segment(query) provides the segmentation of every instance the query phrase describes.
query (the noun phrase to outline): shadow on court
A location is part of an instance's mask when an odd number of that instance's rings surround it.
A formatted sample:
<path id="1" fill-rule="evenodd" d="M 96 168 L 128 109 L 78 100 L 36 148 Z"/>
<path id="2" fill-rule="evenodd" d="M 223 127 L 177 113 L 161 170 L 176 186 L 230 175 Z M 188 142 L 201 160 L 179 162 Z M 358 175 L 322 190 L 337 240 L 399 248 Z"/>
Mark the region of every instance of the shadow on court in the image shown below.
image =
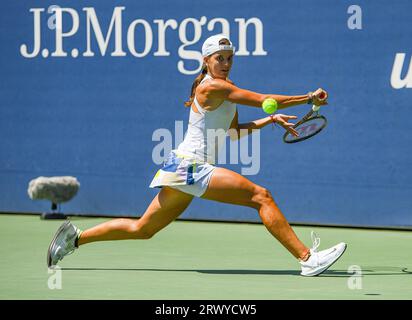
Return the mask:
<path id="1" fill-rule="evenodd" d="M 169 269 L 141 268 L 74 268 L 61 268 L 61 270 L 70 271 L 116 271 L 139 272 L 194 272 L 206 274 L 225 275 L 277 275 L 300 276 L 300 270 L 262 270 L 228 269 Z M 379 276 L 402 275 L 412 275 L 412 271 L 408 271 L 408 268 L 400 267 L 370 267 L 366 268 L 362 268 L 362 276 Z M 354 275 L 346 270 L 327 270 L 318 277 L 350 277 Z"/>

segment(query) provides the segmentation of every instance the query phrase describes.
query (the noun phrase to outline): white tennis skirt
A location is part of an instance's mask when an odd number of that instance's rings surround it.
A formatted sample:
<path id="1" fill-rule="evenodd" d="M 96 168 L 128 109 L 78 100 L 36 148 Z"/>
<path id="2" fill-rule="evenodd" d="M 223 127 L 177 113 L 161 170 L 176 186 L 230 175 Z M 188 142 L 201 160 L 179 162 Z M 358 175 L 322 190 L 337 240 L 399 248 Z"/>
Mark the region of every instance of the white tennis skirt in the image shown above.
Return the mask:
<path id="1" fill-rule="evenodd" d="M 175 150 L 172 150 L 164 163 L 162 168 L 157 171 L 150 185 L 150 188 L 160 188 L 164 186 L 172 187 L 186 193 L 199 197 L 206 191 L 213 171 L 217 167 L 205 162 L 200 162 L 189 156 L 181 154 Z"/>

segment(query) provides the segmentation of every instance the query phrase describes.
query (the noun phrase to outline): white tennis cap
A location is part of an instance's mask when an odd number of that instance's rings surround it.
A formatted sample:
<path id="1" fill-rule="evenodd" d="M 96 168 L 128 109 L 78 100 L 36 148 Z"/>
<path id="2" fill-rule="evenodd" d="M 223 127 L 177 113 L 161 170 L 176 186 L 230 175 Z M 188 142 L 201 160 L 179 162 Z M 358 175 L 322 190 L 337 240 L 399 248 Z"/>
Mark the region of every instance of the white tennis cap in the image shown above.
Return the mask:
<path id="1" fill-rule="evenodd" d="M 203 44 L 202 49 L 202 56 L 205 57 L 210 55 L 218 51 L 225 50 L 231 50 L 233 53 L 235 48 L 234 48 L 232 43 L 229 39 L 228 37 L 223 34 L 217 34 L 219 35 L 214 35 L 207 38 Z M 219 43 L 221 39 L 226 39 L 229 41 L 230 45 L 220 45 Z"/>

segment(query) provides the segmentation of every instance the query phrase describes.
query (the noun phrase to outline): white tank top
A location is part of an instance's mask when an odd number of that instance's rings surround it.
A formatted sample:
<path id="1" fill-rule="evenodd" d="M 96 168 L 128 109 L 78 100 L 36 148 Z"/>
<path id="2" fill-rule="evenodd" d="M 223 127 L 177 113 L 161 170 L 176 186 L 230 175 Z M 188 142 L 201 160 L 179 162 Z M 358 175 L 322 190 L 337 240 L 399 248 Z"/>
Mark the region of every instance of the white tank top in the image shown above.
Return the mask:
<path id="1" fill-rule="evenodd" d="M 198 161 L 215 164 L 220 148 L 225 142 L 228 130 L 236 112 L 236 104 L 225 100 L 219 107 L 214 110 L 210 111 L 203 109 L 200 105 L 195 96 L 194 101 L 199 113 L 193 111 L 192 107 L 190 107 L 190 114 L 188 128 L 183 141 L 176 150 L 178 154 L 186 155 L 192 157 Z M 214 79 L 207 74 L 201 83 L 209 79 Z"/>

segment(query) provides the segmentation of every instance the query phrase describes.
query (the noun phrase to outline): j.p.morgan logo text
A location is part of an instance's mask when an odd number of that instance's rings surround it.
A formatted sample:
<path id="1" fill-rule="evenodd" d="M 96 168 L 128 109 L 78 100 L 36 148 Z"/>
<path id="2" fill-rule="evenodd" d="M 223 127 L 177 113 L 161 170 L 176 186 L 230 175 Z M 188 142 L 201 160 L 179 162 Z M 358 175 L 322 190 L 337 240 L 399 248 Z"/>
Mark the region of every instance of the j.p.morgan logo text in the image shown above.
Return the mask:
<path id="1" fill-rule="evenodd" d="M 143 58 L 149 55 L 160 57 L 166 57 L 172 55 L 168 48 L 168 38 L 173 32 L 177 33 L 179 44 L 177 51 L 178 56 L 177 69 L 183 74 L 191 75 L 199 72 L 202 64 L 202 59 L 199 42 L 212 34 L 221 33 L 232 36 L 231 39 L 237 47 L 235 55 L 240 56 L 258 56 L 267 55 L 263 43 L 263 23 L 258 17 L 244 18 L 235 18 L 233 23 L 222 17 L 210 19 L 204 16 L 198 19 L 190 17 L 178 22 L 174 19 L 155 19 L 150 22 L 140 18 L 127 22 L 124 16 L 126 7 L 114 7 L 110 22 L 98 17 L 93 7 L 86 7 L 78 11 L 72 8 L 63 8 L 54 6 L 47 9 L 43 8 L 30 8 L 33 19 L 33 38 L 32 45 L 25 43 L 20 46 L 20 54 L 26 58 L 49 57 L 56 58 L 69 57 L 73 58 L 101 56 L 124 57 L 129 55 L 136 58 Z M 54 46 L 52 53 L 42 42 L 42 32 L 54 32 Z M 248 43 L 247 33 L 248 27 L 254 31 L 254 43 Z M 108 29 L 102 30 L 102 25 L 108 25 Z M 231 27 L 237 31 L 237 38 L 234 33 Z M 207 35 L 202 38 L 202 33 L 207 31 Z M 69 48 L 74 42 L 78 46 Z M 78 41 L 70 41 L 73 36 Z M 79 49 L 79 41 L 84 47 Z M 253 49 L 252 53 L 247 49 Z M 108 48 L 112 49 L 109 54 Z"/>

